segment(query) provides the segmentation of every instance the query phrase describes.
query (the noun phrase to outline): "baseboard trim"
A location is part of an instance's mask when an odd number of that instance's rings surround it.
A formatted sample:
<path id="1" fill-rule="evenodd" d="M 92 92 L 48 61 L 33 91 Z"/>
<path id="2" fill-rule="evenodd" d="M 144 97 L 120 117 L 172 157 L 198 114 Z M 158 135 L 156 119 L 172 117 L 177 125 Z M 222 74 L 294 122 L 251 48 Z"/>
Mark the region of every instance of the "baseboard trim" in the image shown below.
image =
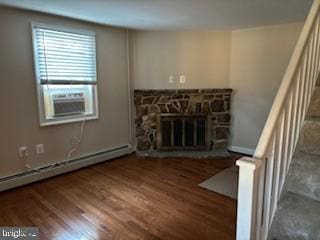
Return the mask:
<path id="1" fill-rule="evenodd" d="M 31 170 L 23 173 L 14 175 L 0 179 L 0 192 L 28 184 L 48 178 L 69 172 L 92 165 L 116 158 L 134 152 L 132 145 L 125 145 L 108 149 L 89 155 L 84 156 L 79 158 L 70 160 L 66 165 L 63 161 L 56 166 L 56 164 L 49 166 L 43 167 L 39 169 L 35 170 Z"/>
<path id="2" fill-rule="evenodd" d="M 233 152 L 240 153 L 248 155 L 253 156 L 255 149 L 246 148 L 244 147 L 234 146 L 230 146 L 228 149 L 228 150 Z"/>

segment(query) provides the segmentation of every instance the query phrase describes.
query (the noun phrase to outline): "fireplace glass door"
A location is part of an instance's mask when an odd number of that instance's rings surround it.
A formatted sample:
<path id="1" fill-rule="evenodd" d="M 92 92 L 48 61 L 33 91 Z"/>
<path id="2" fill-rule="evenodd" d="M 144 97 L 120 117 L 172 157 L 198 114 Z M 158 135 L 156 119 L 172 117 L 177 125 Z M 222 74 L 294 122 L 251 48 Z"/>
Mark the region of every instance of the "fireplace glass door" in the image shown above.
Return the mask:
<path id="1" fill-rule="evenodd" d="M 209 116 L 205 115 L 187 115 L 163 114 L 158 116 L 157 127 L 158 145 L 158 149 L 169 150 L 185 149 L 196 150 L 204 150 L 210 148 L 211 138 L 211 120 Z"/>

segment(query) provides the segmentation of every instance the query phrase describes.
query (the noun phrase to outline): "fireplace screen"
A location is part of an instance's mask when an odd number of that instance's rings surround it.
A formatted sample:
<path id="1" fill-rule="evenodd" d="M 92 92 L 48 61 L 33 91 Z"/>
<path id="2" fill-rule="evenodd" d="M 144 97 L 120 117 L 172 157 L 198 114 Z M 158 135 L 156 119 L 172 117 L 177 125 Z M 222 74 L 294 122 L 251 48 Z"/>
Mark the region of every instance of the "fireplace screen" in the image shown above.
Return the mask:
<path id="1" fill-rule="evenodd" d="M 158 149 L 167 150 L 187 149 L 194 150 L 205 150 L 210 148 L 211 142 L 211 118 L 206 115 L 196 115 L 166 114 L 162 114 L 158 116 L 157 123 L 157 141 Z"/>

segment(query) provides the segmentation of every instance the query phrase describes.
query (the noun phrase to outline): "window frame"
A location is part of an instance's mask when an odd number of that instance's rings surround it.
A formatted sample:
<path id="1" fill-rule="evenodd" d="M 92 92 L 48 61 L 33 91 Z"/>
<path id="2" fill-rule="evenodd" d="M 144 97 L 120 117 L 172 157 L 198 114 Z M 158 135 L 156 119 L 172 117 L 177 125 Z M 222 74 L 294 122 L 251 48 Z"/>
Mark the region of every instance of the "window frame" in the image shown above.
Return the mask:
<path id="1" fill-rule="evenodd" d="M 96 33 L 92 31 L 82 30 L 82 29 L 53 25 L 35 22 L 31 22 L 32 39 L 33 51 L 34 59 L 33 57 L 36 83 L 39 121 L 40 127 L 45 126 L 64 124 L 71 123 L 80 122 L 86 120 L 95 120 L 99 119 L 98 94 L 98 73 L 97 69 L 98 65 L 97 62 L 96 45 Z M 88 86 L 93 86 L 92 95 L 91 99 L 93 106 L 93 113 L 72 115 L 55 117 L 51 119 L 46 118 L 45 104 L 45 100 L 44 91 L 42 90 L 42 86 L 40 76 L 39 61 L 37 52 L 36 35 L 36 28 L 41 28 L 55 31 L 59 31 L 69 33 L 80 34 L 94 37 L 94 56 L 95 62 L 96 80 L 95 84 L 88 84 Z"/>

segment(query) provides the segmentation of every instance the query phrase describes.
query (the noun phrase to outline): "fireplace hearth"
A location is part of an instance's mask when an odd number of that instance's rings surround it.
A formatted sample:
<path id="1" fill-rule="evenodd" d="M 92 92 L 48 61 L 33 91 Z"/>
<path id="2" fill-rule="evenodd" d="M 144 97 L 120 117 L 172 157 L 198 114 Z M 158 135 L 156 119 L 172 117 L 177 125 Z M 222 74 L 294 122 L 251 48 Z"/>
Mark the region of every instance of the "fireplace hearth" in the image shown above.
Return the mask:
<path id="1" fill-rule="evenodd" d="M 134 95 L 134 100 L 136 108 L 136 117 L 135 121 L 136 129 L 137 151 L 149 152 L 161 151 L 208 150 L 226 150 L 228 145 L 230 122 L 230 106 L 232 89 L 188 89 L 186 90 L 135 90 Z"/>

